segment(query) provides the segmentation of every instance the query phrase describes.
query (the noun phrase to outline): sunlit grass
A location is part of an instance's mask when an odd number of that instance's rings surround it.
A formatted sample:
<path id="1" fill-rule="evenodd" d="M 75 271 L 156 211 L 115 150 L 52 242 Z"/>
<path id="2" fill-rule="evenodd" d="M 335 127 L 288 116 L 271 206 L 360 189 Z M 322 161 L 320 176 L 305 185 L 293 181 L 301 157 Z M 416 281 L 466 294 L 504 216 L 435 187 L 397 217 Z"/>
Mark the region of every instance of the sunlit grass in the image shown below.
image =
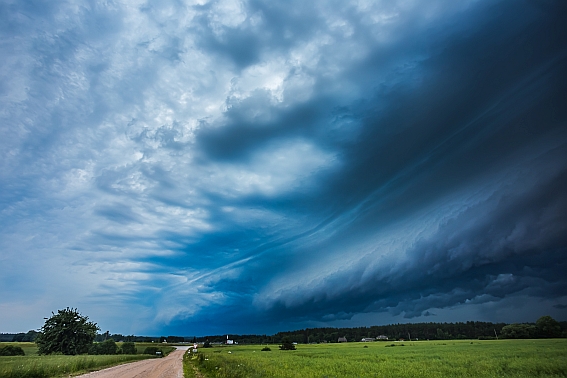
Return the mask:
<path id="1" fill-rule="evenodd" d="M 298 345 L 297 351 L 280 351 L 276 345 L 270 345 L 272 352 L 261 352 L 262 346 L 234 346 L 199 350 L 200 358 L 194 357 L 190 360 L 207 377 L 319 377 L 511 377 L 567 377 L 567 339 L 555 339 L 553 340 L 442 341 L 391 343 L 384 342 L 307 345 Z"/>

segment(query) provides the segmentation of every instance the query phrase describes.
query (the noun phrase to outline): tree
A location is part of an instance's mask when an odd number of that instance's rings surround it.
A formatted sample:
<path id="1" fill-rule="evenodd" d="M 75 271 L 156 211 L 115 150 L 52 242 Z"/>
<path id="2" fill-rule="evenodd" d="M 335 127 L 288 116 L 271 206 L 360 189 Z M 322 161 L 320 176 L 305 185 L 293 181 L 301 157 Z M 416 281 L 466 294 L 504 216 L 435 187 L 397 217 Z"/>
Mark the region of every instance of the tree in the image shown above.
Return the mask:
<path id="1" fill-rule="evenodd" d="M 67 355 L 73 355 L 86 353 L 96 337 L 96 332 L 100 329 L 96 323 L 88 321 L 88 317 L 82 315 L 76 310 L 68 307 L 63 310 L 58 310 L 57 314 L 52 313 L 51 317 L 47 319 L 36 339 L 39 354 L 61 353 Z"/>
<path id="2" fill-rule="evenodd" d="M 536 337 L 536 331 L 537 333 L 536 327 L 530 324 L 511 324 L 503 327 L 501 333 L 502 337 L 510 339 L 523 339 L 532 338 Z"/>
<path id="3" fill-rule="evenodd" d="M 122 354 L 136 354 L 137 352 L 134 342 L 124 342 L 121 347 L 122 351 Z"/>
<path id="4" fill-rule="evenodd" d="M 542 316 L 536 321 L 536 325 L 538 337 L 546 338 L 561 337 L 562 330 L 561 329 L 561 325 L 554 319 L 550 316 Z"/>
<path id="5" fill-rule="evenodd" d="M 280 346 L 279 347 L 280 350 L 295 350 L 296 348 L 294 344 L 291 341 L 290 337 L 286 336 L 282 338 L 282 345 Z"/>
<path id="6" fill-rule="evenodd" d="M 19 333 L 14 336 L 12 340 L 14 342 L 33 342 L 37 336 L 39 332 L 32 330 L 31 330 L 26 333 Z"/>

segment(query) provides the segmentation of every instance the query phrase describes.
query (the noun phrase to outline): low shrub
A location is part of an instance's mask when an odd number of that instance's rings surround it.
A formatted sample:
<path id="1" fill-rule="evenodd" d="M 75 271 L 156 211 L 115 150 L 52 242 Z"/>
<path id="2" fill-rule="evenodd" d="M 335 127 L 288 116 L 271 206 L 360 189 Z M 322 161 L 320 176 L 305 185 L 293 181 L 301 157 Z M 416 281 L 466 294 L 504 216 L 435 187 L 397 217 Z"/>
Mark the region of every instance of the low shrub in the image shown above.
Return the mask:
<path id="1" fill-rule="evenodd" d="M 113 355 L 117 354 L 118 350 L 117 345 L 113 339 L 109 339 L 105 341 L 100 343 L 94 343 L 89 347 L 88 352 L 89 355 Z"/>
<path id="2" fill-rule="evenodd" d="M 159 348 L 152 346 L 150 346 L 145 349 L 143 353 L 145 354 L 152 355 L 158 355 L 163 356 L 163 351 Z"/>
<path id="3" fill-rule="evenodd" d="M 137 353 L 136 349 L 135 344 L 134 342 L 124 342 L 123 344 L 122 342 L 121 348 L 122 354 L 135 354 Z"/>
<path id="4" fill-rule="evenodd" d="M 9 346 L 1 347 L 0 350 L 0 356 L 24 356 L 25 354 L 24 350 L 20 347 L 19 346 L 7 345 Z"/>
<path id="5" fill-rule="evenodd" d="M 263 348 L 262 347 L 261 351 L 271 351 L 271 349 L 267 346 Z"/>

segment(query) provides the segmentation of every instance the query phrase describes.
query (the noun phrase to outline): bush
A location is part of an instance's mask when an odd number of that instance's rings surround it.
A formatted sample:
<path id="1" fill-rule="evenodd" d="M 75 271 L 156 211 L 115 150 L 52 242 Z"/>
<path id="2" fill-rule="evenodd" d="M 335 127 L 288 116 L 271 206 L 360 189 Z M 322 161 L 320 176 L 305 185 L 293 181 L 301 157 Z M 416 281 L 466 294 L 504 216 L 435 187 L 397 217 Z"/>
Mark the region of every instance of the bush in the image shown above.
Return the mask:
<path id="1" fill-rule="evenodd" d="M 100 348 L 100 353 L 98 354 L 109 355 L 113 355 L 117 353 L 118 348 L 114 340 L 113 339 L 109 339 L 99 344 Z"/>
<path id="2" fill-rule="evenodd" d="M 98 343 L 94 343 L 89 347 L 88 352 L 88 354 L 91 355 L 99 355 L 101 354 L 100 349 L 100 344 Z"/>
<path id="3" fill-rule="evenodd" d="M 163 354 L 162 350 L 154 346 L 153 346 L 145 348 L 143 354 L 154 355 L 158 354 L 158 351 L 162 357 L 163 355 Z"/>
<path id="4" fill-rule="evenodd" d="M 105 341 L 100 343 L 95 343 L 90 346 L 88 350 L 88 355 L 114 355 L 118 353 L 118 347 L 113 339 L 109 339 Z"/>
<path id="5" fill-rule="evenodd" d="M 0 356 L 23 356 L 25 355 L 24 351 L 21 347 L 17 346 L 9 345 L 8 346 L 2 347 L 0 349 Z"/>
<path id="6" fill-rule="evenodd" d="M 135 354 L 137 353 L 136 349 L 135 344 L 134 342 L 124 342 L 121 347 L 122 353 L 123 354 Z"/>
<path id="7" fill-rule="evenodd" d="M 262 347 L 261 351 L 271 351 L 271 349 L 267 346 L 263 348 Z"/>

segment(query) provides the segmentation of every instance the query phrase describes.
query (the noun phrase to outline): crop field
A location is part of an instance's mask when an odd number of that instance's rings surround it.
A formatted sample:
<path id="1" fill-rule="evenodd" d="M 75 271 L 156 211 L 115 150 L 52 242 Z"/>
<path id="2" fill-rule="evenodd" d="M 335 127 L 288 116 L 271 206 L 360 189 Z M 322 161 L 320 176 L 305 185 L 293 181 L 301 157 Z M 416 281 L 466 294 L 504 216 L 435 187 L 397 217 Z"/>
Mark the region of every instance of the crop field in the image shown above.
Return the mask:
<path id="1" fill-rule="evenodd" d="M 240 377 L 244 378 L 267 377 L 303 377 L 307 378 L 358 377 L 567 377 L 567 339 L 541 339 L 539 340 L 510 340 L 480 341 L 476 340 L 399 342 L 381 342 L 307 345 L 297 345 L 296 351 L 280 351 L 277 345 L 269 345 L 272 351 L 261 351 L 263 346 L 234 346 L 218 347 L 207 349 L 201 348 L 196 355 L 187 355 L 185 359 L 186 378 L 191 377 L 194 365 L 204 377 Z"/>
<path id="2" fill-rule="evenodd" d="M 45 378 L 69 376 L 70 374 L 75 375 L 128 362 L 151 358 L 154 356 L 140 354 L 134 355 L 82 355 L 76 356 L 54 355 L 41 356 L 37 355 L 37 347 L 35 343 L 2 343 L 1 346 L 12 345 L 20 346 L 25 351 L 25 356 L 16 356 L 12 357 L 4 356 L 0 356 L 0 378 Z M 175 348 L 149 343 L 136 343 L 138 353 L 142 353 L 147 346 L 156 346 L 160 348 L 167 354 Z"/>

